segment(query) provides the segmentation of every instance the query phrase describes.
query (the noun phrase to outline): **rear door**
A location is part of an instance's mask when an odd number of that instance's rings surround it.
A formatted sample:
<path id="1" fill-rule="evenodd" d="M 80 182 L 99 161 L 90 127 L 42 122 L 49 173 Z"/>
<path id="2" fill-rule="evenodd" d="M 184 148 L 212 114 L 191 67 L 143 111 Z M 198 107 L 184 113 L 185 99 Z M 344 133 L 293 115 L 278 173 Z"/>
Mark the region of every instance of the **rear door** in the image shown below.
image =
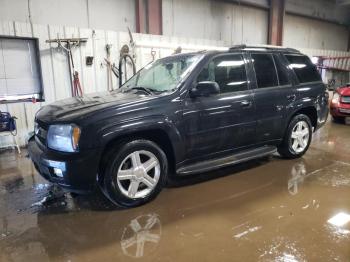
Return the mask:
<path id="1" fill-rule="evenodd" d="M 281 95 L 278 77 L 274 60 L 272 53 L 250 53 L 252 63 L 254 79 L 253 83 L 254 89 L 254 99 L 256 110 L 256 142 L 259 143 L 280 139 L 283 120 L 283 106 L 281 102 Z"/>

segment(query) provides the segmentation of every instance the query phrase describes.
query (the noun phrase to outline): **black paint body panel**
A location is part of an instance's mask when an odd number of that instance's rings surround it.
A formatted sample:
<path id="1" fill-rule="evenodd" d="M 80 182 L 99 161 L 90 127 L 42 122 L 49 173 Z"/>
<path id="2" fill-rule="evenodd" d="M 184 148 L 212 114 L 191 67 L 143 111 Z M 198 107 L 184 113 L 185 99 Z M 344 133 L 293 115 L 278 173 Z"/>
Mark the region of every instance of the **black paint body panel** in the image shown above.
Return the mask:
<path id="1" fill-rule="evenodd" d="M 321 81 L 299 85 L 292 70 L 288 71 L 291 85 L 260 89 L 258 90 L 249 51 L 241 50 L 234 50 L 229 53 L 242 53 L 247 63 L 246 68 L 248 80 L 248 90 L 234 93 L 225 93 L 213 96 L 205 97 L 189 98 L 189 89 L 193 87 L 197 76 L 203 67 L 214 57 L 228 53 L 229 52 L 204 52 L 202 59 L 187 78 L 181 83 L 175 92 L 156 95 L 149 95 L 141 91 L 124 93 L 116 91 L 100 93 L 62 100 L 42 108 L 36 115 L 36 120 L 47 129 L 50 124 L 66 123 L 78 125 L 81 129 L 81 136 L 79 144 L 79 152 L 73 153 L 63 153 L 48 149 L 46 145 L 32 139 L 29 144 L 29 153 L 39 170 L 43 174 L 43 165 L 50 165 L 42 159 L 50 159 L 67 163 L 66 178 L 63 184 L 70 190 L 91 188 L 95 184 L 101 158 L 107 145 L 119 137 L 131 135 L 136 132 L 156 132 L 160 131 L 166 134 L 171 143 L 176 169 L 180 169 L 192 164 L 214 158 L 223 157 L 245 150 L 265 145 L 277 146 L 281 141 L 287 126 L 292 116 L 299 110 L 306 108 L 314 108 L 317 113 L 317 122 L 316 129 L 324 124 L 328 114 L 328 99 L 325 94 L 325 86 Z M 282 51 L 270 49 L 268 53 L 277 53 L 283 61 Z M 46 178 L 58 184 L 58 182 L 44 174 Z M 251 106 L 241 106 L 248 101 Z M 291 100 L 286 98 L 291 96 L 295 98 Z"/>

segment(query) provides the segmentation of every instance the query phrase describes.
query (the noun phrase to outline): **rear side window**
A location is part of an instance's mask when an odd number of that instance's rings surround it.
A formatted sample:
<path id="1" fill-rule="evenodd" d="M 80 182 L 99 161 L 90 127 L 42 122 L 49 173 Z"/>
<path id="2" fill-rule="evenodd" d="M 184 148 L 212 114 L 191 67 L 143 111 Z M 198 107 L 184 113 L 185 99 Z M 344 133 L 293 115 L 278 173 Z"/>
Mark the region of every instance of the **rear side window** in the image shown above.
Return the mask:
<path id="1" fill-rule="evenodd" d="M 279 85 L 286 85 L 290 84 L 290 81 L 288 75 L 286 66 L 282 64 L 278 56 L 278 55 L 275 54 L 273 55 L 277 72 L 279 81 Z"/>
<path id="2" fill-rule="evenodd" d="M 264 88 L 269 87 L 278 86 L 278 80 L 274 63 L 273 59 L 271 54 L 251 54 L 252 59 L 256 76 L 257 84 L 258 88 Z"/>
<path id="3" fill-rule="evenodd" d="M 217 57 L 212 60 L 207 66 L 203 68 L 197 79 L 197 82 L 206 81 L 213 81 L 217 82 L 220 88 L 220 93 L 225 93 L 241 91 L 247 90 L 247 79 L 245 67 L 245 61 L 242 55 L 238 54 L 234 55 L 226 55 Z"/>
<path id="4" fill-rule="evenodd" d="M 321 81 L 320 75 L 319 74 L 316 68 L 307 56 L 297 55 L 285 55 L 289 63 L 289 67 L 294 71 L 300 83 L 304 83 L 317 81 Z"/>

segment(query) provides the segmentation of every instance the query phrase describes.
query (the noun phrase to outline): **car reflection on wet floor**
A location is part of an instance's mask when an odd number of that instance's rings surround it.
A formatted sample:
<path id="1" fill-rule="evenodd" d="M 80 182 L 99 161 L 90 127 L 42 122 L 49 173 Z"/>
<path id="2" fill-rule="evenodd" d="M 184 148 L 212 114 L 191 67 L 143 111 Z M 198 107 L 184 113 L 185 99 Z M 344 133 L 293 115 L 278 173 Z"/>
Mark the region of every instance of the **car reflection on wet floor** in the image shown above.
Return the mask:
<path id="1" fill-rule="evenodd" d="M 144 260 L 149 261 L 320 261 L 336 260 L 341 261 L 350 261 L 350 127 L 329 122 L 326 127 L 316 133 L 311 148 L 302 159 L 284 160 L 276 156 L 253 161 L 192 178 L 174 180 L 159 196 L 156 200 L 142 207 L 128 210 L 116 210 L 102 195 L 73 197 L 51 186 L 37 174 L 29 160 L 23 156 L 18 158 L 12 150 L 0 154 L 0 261 L 87 261 L 91 260 L 112 261 Z"/>

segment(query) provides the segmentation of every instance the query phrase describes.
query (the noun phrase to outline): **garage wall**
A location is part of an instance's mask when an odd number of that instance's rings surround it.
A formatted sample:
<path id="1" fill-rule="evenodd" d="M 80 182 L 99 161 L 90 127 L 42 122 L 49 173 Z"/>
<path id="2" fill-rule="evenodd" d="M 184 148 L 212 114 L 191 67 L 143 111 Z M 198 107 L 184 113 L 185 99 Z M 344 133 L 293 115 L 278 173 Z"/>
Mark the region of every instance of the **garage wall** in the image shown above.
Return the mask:
<path id="1" fill-rule="evenodd" d="M 67 57 L 66 53 L 55 44 L 49 44 L 45 42 L 48 39 L 72 37 L 81 37 L 88 38 L 88 42 L 73 50 L 73 56 L 76 69 L 79 73 L 81 83 L 85 94 L 102 91 L 107 91 L 107 68 L 104 59 L 106 56 L 106 44 L 112 44 L 111 55 L 111 61 L 118 64 L 119 56 L 119 51 L 124 44 L 129 44 L 129 37 L 128 33 L 124 32 L 97 30 L 76 27 L 43 25 L 33 24 L 33 32 L 29 23 L 13 22 L 0 22 L 0 35 L 19 36 L 33 36 L 39 38 L 40 57 L 41 61 L 43 79 L 45 102 L 41 103 L 20 103 L 0 104 L 0 111 L 8 111 L 13 115 L 17 117 L 18 137 L 20 145 L 25 145 L 29 132 L 33 131 L 33 127 L 35 114 L 40 107 L 52 102 L 66 98 L 71 97 L 71 89 Z M 222 41 L 209 40 L 189 38 L 183 38 L 137 34 L 132 35 L 136 43 L 136 48 L 135 52 L 137 70 L 152 61 L 151 51 L 155 51 L 155 59 L 172 54 L 177 47 L 181 46 L 184 52 L 208 49 L 218 49 L 224 45 Z M 93 66 L 86 66 L 85 61 L 85 56 L 94 56 Z M 0 146 L 9 144 L 10 138 L 0 137 Z M 114 76 L 113 81 L 115 87 L 117 84 L 117 80 Z"/>
<path id="2" fill-rule="evenodd" d="M 257 8 L 242 6 L 234 4 L 217 1 L 205 0 L 163 0 L 163 35 L 173 35 L 185 37 L 191 37 L 218 40 L 222 40 L 226 45 L 230 45 L 243 43 L 254 44 L 266 44 L 268 32 L 268 12 Z"/>
<path id="3" fill-rule="evenodd" d="M 135 1 L 131 0 L 44 0 L 0 0 L 0 20 L 5 21 L 10 21 L 29 22 L 29 11 L 28 7 L 30 8 L 32 21 L 33 23 L 42 24 L 63 25 L 101 29 L 106 29 L 120 31 L 125 31 L 128 25 L 132 31 L 135 31 Z"/>
<path id="4" fill-rule="evenodd" d="M 338 25 L 333 23 L 325 22 L 318 20 L 311 19 L 287 14 L 285 17 L 284 24 L 283 43 L 285 46 L 298 47 L 319 49 L 323 49 L 342 50 L 346 51 L 348 46 L 349 32 L 346 26 Z"/>

